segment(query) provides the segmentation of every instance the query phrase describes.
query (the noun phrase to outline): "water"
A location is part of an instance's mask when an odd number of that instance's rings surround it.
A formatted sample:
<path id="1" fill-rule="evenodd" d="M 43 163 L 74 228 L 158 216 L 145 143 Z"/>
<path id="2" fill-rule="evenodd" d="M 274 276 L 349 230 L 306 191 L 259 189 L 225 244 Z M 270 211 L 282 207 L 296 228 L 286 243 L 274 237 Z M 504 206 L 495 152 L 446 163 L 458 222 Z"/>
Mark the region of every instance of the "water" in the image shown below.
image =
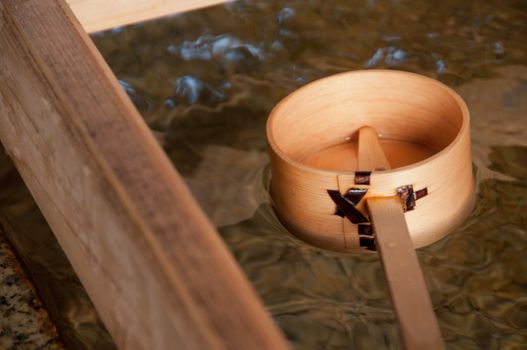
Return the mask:
<path id="1" fill-rule="evenodd" d="M 298 160 L 306 165 L 326 170 L 349 171 L 357 171 L 358 161 L 357 155 L 358 153 L 358 143 L 355 139 L 344 142 L 317 150 L 301 159 Z M 425 145 L 402 141 L 379 138 L 379 143 L 392 169 L 394 169 L 419 162 L 428 158 L 435 154 L 437 151 Z"/>
<path id="2" fill-rule="evenodd" d="M 263 0 L 238 2 L 93 36 L 94 40 L 129 95 L 159 139 L 168 154 L 219 231 L 280 327 L 296 349 L 401 349 L 400 342 L 380 262 L 375 254 L 338 254 L 311 247 L 292 236 L 276 221 L 266 189 L 270 178 L 265 137 L 265 121 L 270 110 L 282 97 L 312 80 L 335 73 L 362 68 L 386 68 L 412 71 L 435 78 L 454 88 L 466 100 L 471 111 L 474 164 L 478 180 L 478 200 L 472 213 L 463 225 L 442 240 L 417 252 L 448 349 L 526 349 L 527 339 L 527 105 L 527 4 L 523 1 L 324 1 L 289 1 Z M 91 331 L 98 329 L 93 314 L 83 319 Z M 66 320 L 78 319 L 80 314 L 67 314 Z M 24 220 L 23 215 L 10 220 Z"/>

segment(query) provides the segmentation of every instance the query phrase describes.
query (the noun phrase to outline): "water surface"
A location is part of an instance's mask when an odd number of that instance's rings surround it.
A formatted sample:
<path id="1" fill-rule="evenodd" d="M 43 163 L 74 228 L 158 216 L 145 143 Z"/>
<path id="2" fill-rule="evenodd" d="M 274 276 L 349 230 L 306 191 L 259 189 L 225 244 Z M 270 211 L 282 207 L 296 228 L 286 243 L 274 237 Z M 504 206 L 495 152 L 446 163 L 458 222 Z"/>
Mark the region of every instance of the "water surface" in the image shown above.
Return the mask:
<path id="1" fill-rule="evenodd" d="M 475 165 L 478 178 L 479 197 L 471 217 L 457 230 L 435 245 L 419 250 L 419 256 L 448 349 L 519 348 L 527 345 L 527 264 L 523 258 L 527 248 L 527 173 L 527 76 L 526 9 L 523 2 L 505 1 L 244 1 L 96 37 L 96 43 L 151 127 L 156 131 L 169 155 L 214 223 L 288 339 L 299 349 L 400 349 L 395 320 L 379 260 L 375 255 L 340 255 L 314 248 L 296 239 L 281 226 L 272 210 L 266 190 L 269 175 L 264 126 L 269 111 L 282 97 L 314 79 L 349 70 L 368 68 L 403 69 L 436 78 L 457 90 L 467 101 L 471 110 Z"/>

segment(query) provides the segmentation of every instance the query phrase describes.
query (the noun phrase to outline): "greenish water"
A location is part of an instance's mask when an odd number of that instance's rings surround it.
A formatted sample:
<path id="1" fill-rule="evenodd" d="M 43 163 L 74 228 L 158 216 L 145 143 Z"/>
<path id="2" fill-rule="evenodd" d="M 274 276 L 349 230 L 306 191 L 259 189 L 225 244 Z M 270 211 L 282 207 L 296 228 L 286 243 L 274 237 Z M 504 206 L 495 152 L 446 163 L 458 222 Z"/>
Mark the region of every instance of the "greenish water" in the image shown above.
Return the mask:
<path id="1" fill-rule="evenodd" d="M 472 135 L 474 163 L 478 180 L 478 198 L 475 208 L 464 224 L 444 239 L 417 252 L 448 349 L 527 349 L 527 132 L 527 3 L 520 1 L 263 1 L 239 2 L 94 35 L 94 41 L 174 163 L 234 254 L 277 323 L 296 349 L 401 349 L 396 323 L 377 255 L 342 255 L 310 247 L 287 232 L 275 218 L 266 189 L 269 175 L 264 126 L 269 110 L 284 96 L 313 79 L 344 71 L 368 68 L 401 69 L 431 76 L 453 87 L 467 102 L 472 114 Z M 47 305 L 67 305 L 57 312 L 70 327 L 62 332 L 90 349 L 112 345 L 81 290 L 75 296 L 58 301 L 47 294 Z M 26 232 L 48 230 L 12 169 L 0 182 L 15 185 L 5 186 L 0 217 L 9 222 L 29 222 Z M 22 255 L 32 259 L 48 272 L 42 275 L 59 287 L 64 285 L 48 266 L 49 259 L 28 240 L 17 245 Z M 64 274 L 76 289 L 79 284 L 68 269 Z M 3 160 L 2 168 L 11 167 Z"/>

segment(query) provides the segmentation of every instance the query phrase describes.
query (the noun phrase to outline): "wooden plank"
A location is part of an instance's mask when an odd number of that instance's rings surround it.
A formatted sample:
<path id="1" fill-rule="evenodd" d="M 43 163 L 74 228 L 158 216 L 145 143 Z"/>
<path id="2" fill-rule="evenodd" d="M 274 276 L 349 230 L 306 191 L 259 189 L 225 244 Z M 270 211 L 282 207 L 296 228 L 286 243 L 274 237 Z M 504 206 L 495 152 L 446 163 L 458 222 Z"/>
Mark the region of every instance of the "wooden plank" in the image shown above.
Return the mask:
<path id="1" fill-rule="evenodd" d="M 400 329 L 402 340 L 406 350 L 436 350 L 445 349 L 438 324 L 434 314 L 433 308 L 412 242 L 406 224 L 399 196 L 368 198 L 367 203 L 375 232 L 375 239 L 382 262 Z"/>
<path id="2" fill-rule="evenodd" d="M 397 195 L 392 197 L 371 197 L 367 199 L 367 205 L 374 228 L 376 245 L 381 258 L 392 301 L 397 317 L 403 342 L 406 350 L 431 349 L 429 350 L 444 349 L 442 338 L 432 305 L 407 226 L 400 199 Z M 383 150 L 375 130 L 371 127 L 366 126 L 359 129 L 358 152 L 358 166 L 360 170 L 366 171 L 391 169 L 390 164 Z"/>
<path id="3" fill-rule="evenodd" d="M 63 0 L 1 0 L 0 8 L 0 138 L 33 195 L 118 346 L 127 349 L 285 349 L 287 344 L 221 239 L 205 216 L 93 44 Z"/>
<path id="4" fill-rule="evenodd" d="M 87 32 L 94 32 L 125 25 L 148 20 L 173 14 L 219 4 L 233 0 L 66 0 Z"/>

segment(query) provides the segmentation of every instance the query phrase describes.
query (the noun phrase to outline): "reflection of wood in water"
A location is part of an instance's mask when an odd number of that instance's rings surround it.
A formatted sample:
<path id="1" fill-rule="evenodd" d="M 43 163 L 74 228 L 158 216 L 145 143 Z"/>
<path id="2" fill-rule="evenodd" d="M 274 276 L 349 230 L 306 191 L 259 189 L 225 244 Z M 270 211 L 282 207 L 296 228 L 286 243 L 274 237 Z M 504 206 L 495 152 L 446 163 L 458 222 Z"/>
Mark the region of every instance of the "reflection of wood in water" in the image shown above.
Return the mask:
<path id="1" fill-rule="evenodd" d="M 328 170 L 357 171 L 357 141 L 349 141 L 321 149 L 300 160 L 303 164 L 318 168 Z M 433 155 L 435 151 L 427 146 L 403 141 L 380 139 L 381 145 L 389 161 L 392 168 L 397 168 L 415 163 L 425 159 Z"/>

